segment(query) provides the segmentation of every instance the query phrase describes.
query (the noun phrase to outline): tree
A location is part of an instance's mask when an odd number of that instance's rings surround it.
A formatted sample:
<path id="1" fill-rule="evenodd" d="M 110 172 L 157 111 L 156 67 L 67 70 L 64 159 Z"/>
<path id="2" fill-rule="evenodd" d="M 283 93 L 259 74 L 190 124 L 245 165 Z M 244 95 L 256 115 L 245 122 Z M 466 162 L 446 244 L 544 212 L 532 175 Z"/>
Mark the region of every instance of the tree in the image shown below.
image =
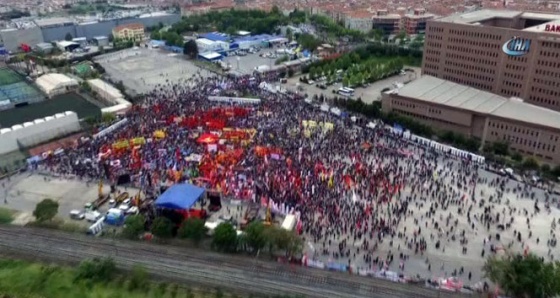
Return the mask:
<path id="1" fill-rule="evenodd" d="M 237 233 L 233 226 L 229 223 L 220 223 L 215 229 L 212 244 L 213 247 L 219 251 L 230 252 L 234 251 L 237 245 Z"/>
<path id="2" fill-rule="evenodd" d="M 560 276 L 560 263 L 546 263 L 534 254 L 530 254 L 525 257 L 520 255 L 509 255 L 503 258 L 493 257 L 489 258 L 483 268 L 486 277 L 498 285 L 509 297 L 553 297 L 560 294 L 560 285 L 557 281 Z"/>
<path id="3" fill-rule="evenodd" d="M 143 215 L 139 214 L 137 215 L 133 215 L 126 218 L 122 232 L 123 236 L 129 239 L 138 239 L 138 238 L 142 232 L 144 232 L 145 219 Z"/>
<path id="4" fill-rule="evenodd" d="M 265 227 L 263 223 L 258 221 L 255 221 L 250 224 L 245 231 L 245 234 L 247 243 L 254 253 L 263 248 L 264 248 L 267 242 L 267 239 L 265 235 Z"/>
<path id="5" fill-rule="evenodd" d="M 153 222 L 152 225 L 151 231 L 153 235 L 157 236 L 157 237 L 165 239 L 170 238 L 173 236 L 173 224 L 168 218 L 159 216 L 161 217 L 156 217 Z"/>
<path id="6" fill-rule="evenodd" d="M 179 237 L 183 238 L 187 238 L 193 240 L 197 245 L 201 241 L 204 236 L 206 232 L 205 222 L 201 219 L 192 217 L 185 220 L 181 225 L 178 232 Z"/>
<path id="7" fill-rule="evenodd" d="M 522 166 L 525 170 L 535 170 L 539 168 L 539 164 L 538 163 L 533 157 L 529 157 L 523 161 Z"/>
<path id="8" fill-rule="evenodd" d="M 33 213 L 33 214 L 37 220 L 37 221 L 42 222 L 50 220 L 58 213 L 58 210 L 59 204 L 51 199 L 44 199 L 36 205 L 35 209 Z"/>
<path id="9" fill-rule="evenodd" d="M 67 41 L 71 41 L 73 38 L 73 37 L 71 33 L 67 33 L 65 36 L 65 40 Z"/>
<path id="10" fill-rule="evenodd" d="M 198 46 L 195 41 L 191 39 L 192 40 L 187 41 L 183 47 L 183 54 L 187 55 L 188 56 L 192 59 L 196 58 L 198 55 Z"/>

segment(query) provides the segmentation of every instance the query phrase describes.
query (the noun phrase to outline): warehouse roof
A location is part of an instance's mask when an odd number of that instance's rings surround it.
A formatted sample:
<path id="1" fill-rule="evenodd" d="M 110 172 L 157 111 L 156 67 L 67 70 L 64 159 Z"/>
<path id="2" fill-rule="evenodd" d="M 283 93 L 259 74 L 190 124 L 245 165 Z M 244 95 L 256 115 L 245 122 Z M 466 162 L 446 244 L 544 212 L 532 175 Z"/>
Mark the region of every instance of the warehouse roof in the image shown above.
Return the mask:
<path id="1" fill-rule="evenodd" d="M 69 77 L 63 74 L 53 73 L 49 73 L 42 76 L 36 79 L 36 83 L 39 88 L 44 92 L 49 95 L 54 91 L 58 89 L 67 87 L 72 86 L 76 86 L 79 84 L 76 80 Z"/>
<path id="2" fill-rule="evenodd" d="M 482 114 L 486 114 L 513 120 L 560 129 L 560 112 L 558 112 L 523 102 L 522 100 L 515 98 L 508 98 L 498 95 L 434 77 L 425 75 L 399 89 L 397 94 L 400 96 L 469 111 Z"/>
<path id="3" fill-rule="evenodd" d="M 538 13 L 517 11 L 503 10 L 484 9 L 471 12 L 455 14 L 437 19 L 437 21 L 444 22 L 455 23 L 470 24 L 474 24 L 485 21 L 495 18 L 499 18 L 512 19 L 518 17 L 526 19 L 530 19 L 547 20 L 551 21 L 560 19 L 560 15 L 556 14 L 548 13 Z"/>
<path id="4" fill-rule="evenodd" d="M 49 18 L 39 19 L 35 20 L 35 22 L 38 26 L 42 27 L 46 26 L 61 25 L 75 22 L 74 20 L 66 17 L 52 17 L 54 18 Z"/>

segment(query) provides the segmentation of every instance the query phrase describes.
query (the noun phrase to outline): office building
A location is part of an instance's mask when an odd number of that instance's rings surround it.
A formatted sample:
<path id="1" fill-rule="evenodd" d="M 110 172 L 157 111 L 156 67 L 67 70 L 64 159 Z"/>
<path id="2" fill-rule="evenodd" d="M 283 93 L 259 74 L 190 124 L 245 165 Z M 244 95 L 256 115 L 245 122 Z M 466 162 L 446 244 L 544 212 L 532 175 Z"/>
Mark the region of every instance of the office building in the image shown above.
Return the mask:
<path id="1" fill-rule="evenodd" d="M 384 35 L 397 34 L 401 31 L 401 25 L 402 17 L 397 14 L 389 14 L 387 10 L 378 10 L 375 15 L 372 19 L 372 25 L 373 29 L 377 29 L 383 32 Z"/>
<path id="2" fill-rule="evenodd" d="M 422 73 L 504 96 L 522 98 L 525 102 L 560 111 L 560 15 L 556 14 L 509 11 L 481 10 L 427 21 L 422 69 Z"/>
<path id="3" fill-rule="evenodd" d="M 404 15 L 403 20 L 403 30 L 409 35 L 420 34 L 424 34 L 426 30 L 426 25 L 428 20 L 434 19 L 434 14 L 427 13 L 425 9 L 414 9 L 413 13 Z"/>
<path id="4" fill-rule="evenodd" d="M 400 88 L 386 92 L 382 96 L 382 108 L 384 112 L 391 112 L 412 118 L 422 123 L 443 131 L 452 131 L 468 137 L 473 137 L 480 140 L 482 145 L 497 142 L 507 142 L 511 151 L 530 156 L 549 162 L 560 164 L 560 113 L 549 109 L 526 103 L 520 99 L 512 97 L 506 97 L 431 76 L 425 75 L 420 78 Z"/>

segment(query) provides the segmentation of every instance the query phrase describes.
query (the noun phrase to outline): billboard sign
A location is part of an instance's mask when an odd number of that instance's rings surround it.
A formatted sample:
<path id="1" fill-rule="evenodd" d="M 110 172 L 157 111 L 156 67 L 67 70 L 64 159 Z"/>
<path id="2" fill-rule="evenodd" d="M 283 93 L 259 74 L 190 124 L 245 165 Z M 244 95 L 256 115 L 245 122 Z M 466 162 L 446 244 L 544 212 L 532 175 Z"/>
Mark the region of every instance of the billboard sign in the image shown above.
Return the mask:
<path id="1" fill-rule="evenodd" d="M 531 40 L 519 37 L 513 37 L 513 38 L 509 40 L 503 45 L 502 49 L 504 53 L 510 56 L 522 56 L 528 53 L 530 49 Z"/>
<path id="2" fill-rule="evenodd" d="M 545 26 L 545 32 L 549 32 L 560 33 L 560 25 L 548 24 L 546 25 Z"/>

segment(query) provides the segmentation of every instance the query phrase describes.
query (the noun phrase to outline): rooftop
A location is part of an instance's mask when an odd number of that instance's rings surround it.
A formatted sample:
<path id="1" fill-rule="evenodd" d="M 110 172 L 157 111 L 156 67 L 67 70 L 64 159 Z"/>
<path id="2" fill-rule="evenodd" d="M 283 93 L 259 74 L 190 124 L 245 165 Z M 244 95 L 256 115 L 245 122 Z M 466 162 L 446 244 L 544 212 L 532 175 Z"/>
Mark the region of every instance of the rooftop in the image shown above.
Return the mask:
<path id="1" fill-rule="evenodd" d="M 560 112 L 558 112 L 526 103 L 516 98 L 508 98 L 491 93 L 430 76 L 425 75 L 420 78 L 406 85 L 398 90 L 398 95 L 401 96 L 451 107 L 494 116 L 523 122 L 527 123 L 560 129 Z"/>
<path id="2" fill-rule="evenodd" d="M 436 21 L 453 23 L 472 24 L 491 19 L 496 18 L 501 18 L 512 19 L 518 17 L 529 19 L 548 20 L 560 20 L 560 15 L 556 14 L 539 13 L 516 11 L 506 10 L 502 10 L 484 9 L 462 14 L 455 14 L 437 19 Z"/>
<path id="3" fill-rule="evenodd" d="M 51 26 L 56 25 L 60 25 L 68 23 L 72 23 L 76 22 L 73 19 L 65 17 L 52 17 L 54 18 L 50 18 L 36 19 L 35 22 L 39 27 Z"/>

